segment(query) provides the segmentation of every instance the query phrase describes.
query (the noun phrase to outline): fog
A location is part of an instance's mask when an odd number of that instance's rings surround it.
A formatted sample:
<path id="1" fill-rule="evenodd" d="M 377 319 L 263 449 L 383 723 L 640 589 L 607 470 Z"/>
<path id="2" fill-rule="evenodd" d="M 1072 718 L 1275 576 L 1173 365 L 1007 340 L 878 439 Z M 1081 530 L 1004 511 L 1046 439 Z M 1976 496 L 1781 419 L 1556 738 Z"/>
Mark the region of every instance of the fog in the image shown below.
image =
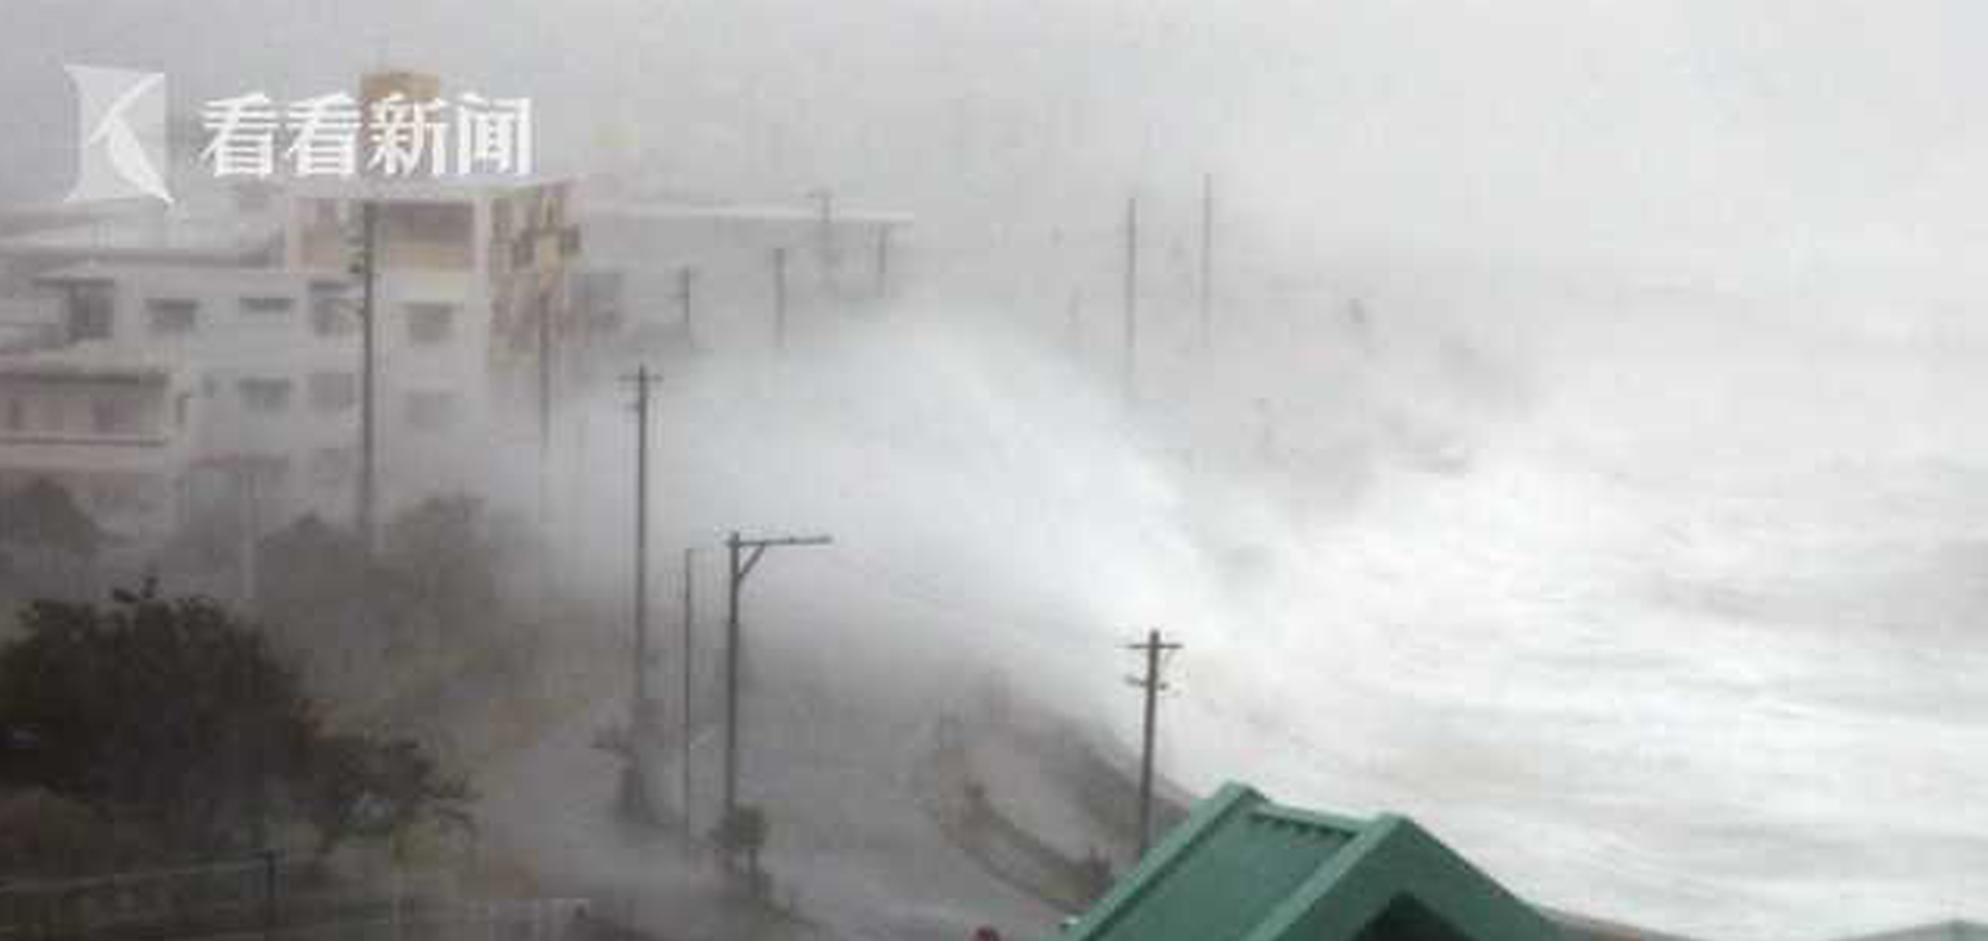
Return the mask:
<path id="1" fill-rule="evenodd" d="M 724 530 L 834 533 L 835 548 L 775 554 L 751 597 L 754 642 L 801 656 L 849 703 L 894 687 L 997 673 L 1037 700 L 1137 741 L 1123 642 L 1148 625 L 1183 639 L 1162 765 L 1192 787 L 1243 776 L 1293 801 L 1417 814 L 1538 901 L 1716 937 L 1820 936 L 1978 910 L 1983 842 L 1978 677 L 1988 655 L 1976 625 L 1985 583 L 1978 367 L 1988 335 L 1946 303 L 1492 282 L 1453 272 L 1370 282 L 1364 330 L 1325 297 L 1267 313 L 1233 308 L 1224 350 L 1211 359 L 1155 357 L 1137 407 L 1125 409 L 1111 367 L 1064 338 L 1029 339 L 962 306 L 914 304 L 885 322 L 824 337 L 797 356 L 713 356 L 670 378 L 660 485 L 669 537 L 714 547 Z M 624 395 L 599 404 L 602 431 L 625 426 Z M 590 490 L 626 487 L 625 474 L 595 472 Z M 617 533 L 618 511 L 597 508 L 596 532 Z"/>
<path id="2" fill-rule="evenodd" d="M 1718 939 L 1817 938 L 1943 917 L 1988 917 L 1988 697 L 1973 682 L 1988 673 L 1988 405 L 1974 167 L 1988 151 L 1968 108 L 1982 76 L 1981 8 L 1960 4 L 1186 3 L 736 0 L 724 3 L 83 3 L 10 0 L 0 73 L 21 129 L 0 142 L 0 196 L 59 192 L 69 130 L 62 61 L 164 68 L 178 107 L 256 87 L 297 95 L 349 87 L 357 71 L 385 63 L 437 71 L 453 87 L 533 96 L 548 168 L 631 172 L 649 193 L 792 199 L 813 186 L 917 213 L 914 288 L 881 316 L 848 323 L 809 322 L 786 355 L 751 348 L 752 325 L 665 372 L 656 420 L 655 544 L 665 572 L 683 545 L 703 546 L 698 589 L 715 610 L 723 533 L 833 533 L 833 548 L 771 552 L 749 590 L 751 636 L 851 708 L 925 708 L 990 675 L 1121 743 L 1137 740 L 1126 642 L 1153 626 L 1181 639 L 1161 758 L 1166 773 L 1198 791 L 1241 778 L 1290 803 L 1413 814 L 1524 896 L 1544 904 Z M 556 579 L 610 611 L 626 596 L 631 446 L 627 389 L 604 386 L 564 405 L 554 487 Z M 1117 223 L 1130 194 L 1146 213 L 1147 325 L 1130 401 L 1117 373 Z M 1195 214 L 1204 172 L 1219 186 L 1219 290 L 1213 350 L 1198 347 L 1193 316 Z M 492 470 L 528 512 L 532 481 L 520 458 Z"/>

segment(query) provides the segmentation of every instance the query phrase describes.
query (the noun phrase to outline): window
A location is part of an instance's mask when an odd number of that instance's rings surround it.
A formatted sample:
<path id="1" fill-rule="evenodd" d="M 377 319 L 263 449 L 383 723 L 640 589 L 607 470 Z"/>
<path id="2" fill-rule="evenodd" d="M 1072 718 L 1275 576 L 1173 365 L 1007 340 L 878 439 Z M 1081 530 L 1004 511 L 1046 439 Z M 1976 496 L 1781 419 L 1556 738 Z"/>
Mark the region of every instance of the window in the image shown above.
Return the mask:
<path id="1" fill-rule="evenodd" d="M 347 298 L 342 285 L 333 283 L 314 283 L 310 289 L 310 313 L 314 332 L 320 336 L 338 336 L 354 332 L 359 325 L 355 302 Z"/>
<path id="2" fill-rule="evenodd" d="M 91 400 L 91 417 L 93 430 L 100 434 L 122 434 L 131 432 L 135 424 L 132 413 L 128 403 L 115 396 L 101 396 Z"/>
<path id="3" fill-rule="evenodd" d="M 334 489 L 345 485 L 354 479 L 358 464 L 357 457 L 353 449 L 348 447 L 328 447 L 315 450 L 312 455 L 310 470 L 312 482 L 316 487 L 323 489 Z"/>
<path id="4" fill-rule="evenodd" d="M 154 298 L 147 301 L 147 308 L 151 331 L 156 336 L 184 335 L 192 332 L 196 329 L 198 304 L 191 299 Z"/>
<path id="5" fill-rule="evenodd" d="M 112 336 L 114 296 L 109 286 L 100 284 L 86 284 L 73 287 L 69 299 L 69 334 L 72 341 L 95 339 L 108 339 Z"/>
<path id="6" fill-rule="evenodd" d="M 417 429 L 434 431 L 446 428 L 454 419 L 455 397 L 451 393 L 440 391 L 423 391 L 410 393 L 406 402 L 407 407 L 406 416 L 408 424 Z"/>
<path id="7" fill-rule="evenodd" d="M 5 427 L 11 431 L 20 431 L 25 429 L 26 423 L 26 410 L 24 402 L 18 398 L 11 398 L 7 401 L 5 413 Z"/>
<path id="8" fill-rule="evenodd" d="M 257 412 L 279 412 L 288 408 L 293 383 L 287 379 L 261 378 L 247 378 L 238 381 L 238 389 L 244 408 Z"/>
<path id="9" fill-rule="evenodd" d="M 406 236 L 413 241 L 436 243 L 467 243 L 473 234 L 473 210 L 469 205 L 460 203 L 448 204 L 406 203 L 388 205 L 381 212 L 381 221 L 395 232 Z"/>
<path id="10" fill-rule="evenodd" d="M 450 338 L 455 310 L 452 305 L 437 303 L 414 303 L 406 305 L 408 322 L 409 338 L 415 345 L 432 345 L 444 342 Z"/>
<path id="11" fill-rule="evenodd" d="M 311 373 L 308 380 L 308 391 L 311 407 L 319 412 L 340 412 L 352 408 L 358 401 L 358 378 L 351 372 L 327 371 Z"/>
<path id="12" fill-rule="evenodd" d="M 241 308 L 244 313 L 260 316 L 279 316 L 289 314 L 294 308 L 294 297 L 271 295 L 273 296 L 245 296 L 240 299 Z"/>

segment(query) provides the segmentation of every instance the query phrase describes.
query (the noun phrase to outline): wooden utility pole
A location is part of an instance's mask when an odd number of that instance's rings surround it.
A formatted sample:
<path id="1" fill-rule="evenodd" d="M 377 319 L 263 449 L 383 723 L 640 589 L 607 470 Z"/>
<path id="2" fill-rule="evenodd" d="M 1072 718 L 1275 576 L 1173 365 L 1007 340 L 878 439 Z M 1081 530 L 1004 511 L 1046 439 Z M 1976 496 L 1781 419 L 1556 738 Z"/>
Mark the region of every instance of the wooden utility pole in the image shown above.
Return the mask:
<path id="1" fill-rule="evenodd" d="M 723 815 L 720 822 L 731 820 L 738 808 L 739 707 L 741 642 L 740 609 L 741 591 L 746 578 L 768 548 L 788 546 L 818 546 L 831 544 L 831 537 L 824 535 L 743 539 L 735 530 L 728 535 L 726 542 L 728 554 L 728 588 L 725 659 L 725 705 L 723 791 Z"/>
<path id="2" fill-rule="evenodd" d="M 1204 174 L 1202 193 L 1200 243 L 1199 314 L 1199 337 L 1201 349 L 1205 351 L 1212 348 L 1213 288 L 1213 221 L 1214 203 L 1212 174 Z"/>
<path id="3" fill-rule="evenodd" d="M 1157 706 L 1158 694 L 1168 687 L 1161 676 L 1163 655 L 1181 649 L 1182 644 L 1164 641 L 1159 630 L 1150 630 L 1145 641 L 1127 645 L 1128 649 L 1144 654 L 1144 676 L 1127 677 L 1130 683 L 1144 691 L 1144 710 L 1138 804 L 1138 856 L 1143 857 L 1150 846 L 1152 813 Z"/>
<path id="4" fill-rule="evenodd" d="M 376 452 L 375 309 L 377 214 L 375 203 L 369 200 L 361 203 L 361 239 L 357 266 L 361 281 L 360 323 L 361 331 L 361 394 L 360 437 L 361 463 L 358 484 L 356 523 L 362 543 L 369 553 L 376 548 L 377 456 Z"/>
<path id="5" fill-rule="evenodd" d="M 1128 403 L 1136 396 L 1137 341 L 1138 337 L 1137 308 L 1138 222 L 1137 200 L 1136 196 L 1127 199 L 1124 236 L 1122 372 L 1123 395 Z"/>
<path id="6" fill-rule="evenodd" d="M 788 294 L 787 289 L 787 248 L 777 247 L 773 250 L 774 323 L 775 343 L 776 349 L 784 351 L 786 347 Z"/>

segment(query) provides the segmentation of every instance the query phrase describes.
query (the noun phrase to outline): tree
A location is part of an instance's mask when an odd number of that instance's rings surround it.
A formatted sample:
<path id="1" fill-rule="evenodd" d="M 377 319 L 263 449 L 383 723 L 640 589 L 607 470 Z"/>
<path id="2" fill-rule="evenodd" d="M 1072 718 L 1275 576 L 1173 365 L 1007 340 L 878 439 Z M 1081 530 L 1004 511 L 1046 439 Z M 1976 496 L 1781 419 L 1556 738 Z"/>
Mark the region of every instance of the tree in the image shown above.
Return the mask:
<path id="1" fill-rule="evenodd" d="M 306 811 L 318 833 L 320 854 L 327 853 L 352 836 L 389 838 L 408 831 L 429 819 L 467 829 L 474 827 L 466 808 L 471 796 L 465 783 L 441 776 L 434 762 L 414 743 L 404 739 L 379 744 L 359 736 L 337 735 L 326 738 L 314 748 L 309 787 L 306 794 Z"/>
<path id="2" fill-rule="evenodd" d="M 77 503 L 69 491 L 48 478 L 38 478 L 0 500 L 0 542 L 24 547 L 57 551 L 84 558 L 91 558 L 109 541 L 109 537 Z"/>
<path id="3" fill-rule="evenodd" d="M 104 547 L 114 540 L 78 504 L 69 491 L 48 478 L 38 478 L 0 498 L 0 582 L 13 583 L 13 590 L 22 594 L 60 594 L 73 597 L 85 596 L 93 564 Z"/>
<path id="4" fill-rule="evenodd" d="M 377 833 L 395 831 L 423 820 L 465 818 L 468 790 L 438 773 L 432 761 L 409 743 L 327 734 L 294 671 L 273 657 L 260 633 L 208 598 L 161 598 L 150 583 L 140 592 L 118 592 L 109 606 L 40 601 L 29 604 L 20 619 L 26 635 L 0 649 L 0 727 L 8 747 L 0 751 L 0 784 L 43 788 L 104 813 L 140 819 L 160 835 L 162 855 L 212 856 L 262 845 L 272 824 L 289 811 L 320 827 L 320 844 L 330 847 L 355 829 L 348 821 L 360 804 L 389 810 Z"/>
<path id="5" fill-rule="evenodd" d="M 458 638 L 483 626 L 502 607 L 497 575 L 503 561 L 480 499 L 464 495 L 430 497 L 402 513 L 390 523 L 385 533 L 381 567 L 397 574 L 397 587 L 411 606 L 410 615 L 424 619 L 444 637 Z"/>

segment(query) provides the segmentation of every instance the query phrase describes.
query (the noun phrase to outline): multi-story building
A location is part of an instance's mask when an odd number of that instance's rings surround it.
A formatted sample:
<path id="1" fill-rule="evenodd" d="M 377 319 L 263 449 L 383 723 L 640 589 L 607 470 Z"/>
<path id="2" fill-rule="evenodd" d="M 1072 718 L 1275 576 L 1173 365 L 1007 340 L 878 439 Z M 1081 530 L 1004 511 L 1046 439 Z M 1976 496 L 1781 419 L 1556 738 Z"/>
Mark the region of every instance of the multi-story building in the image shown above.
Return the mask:
<path id="1" fill-rule="evenodd" d="M 0 223 L 0 311 L 0 359 L 17 372 L 0 391 L 0 419 L 13 399 L 40 413 L 65 396 L 102 397 L 144 389 L 146 415 L 171 415 L 147 436 L 169 439 L 145 452 L 145 499 L 134 502 L 104 489 L 98 450 L 0 448 L 0 489 L 34 474 L 80 482 L 92 510 L 144 503 L 162 512 L 130 515 L 148 530 L 213 511 L 273 528 L 303 512 L 350 520 L 359 495 L 364 362 L 360 310 L 370 270 L 375 464 L 379 516 L 436 491 L 481 491 L 496 453 L 530 454 L 551 437 L 552 402 L 619 371 L 618 358 L 690 351 L 699 346 L 685 324 L 692 289 L 711 314 L 701 323 L 710 346 L 764 342 L 794 307 L 794 329 L 804 332 L 820 306 L 868 302 L 888 293 L 893 234 L 908 217 L 836 209 L 828 196 L 789 207 L 597 202 L 582 211 L 569 180 L 518 175 L 314 177 L 207 186 L 175 207 L 132 205 L 115 212 L 53 213 Z M 439 96 L 439 81 L 415 73 L 382 73 L 361 81 L 361 105 L 397 92 L 417 101 Z M 85 385 L 45 365 L 60 361 L 91 370 Z M 579 261 L 581 225 L 589 227 L 586 268 Z"/>
<path id="2" fill-rule="evenodd" d="M 197 404 L 198 421 L 179 430 L 156 472 L 170 479 L 162 502 L 187 504 L 146 519 L 158 525 L 212 505 L 253 501 L 251 515 L 271 527 L 307 510 L 343 520 L 353 514 L 361 460 L 363 250 L 370 248 L 375 452 L 381 511 L 440 490 L 472 489 L 494 445 L 529 422 L 507 422 L 511 414 L 530 415 L 543 354 L 561 331 L 568 307 L 566 268 L 579 243 L 565 216 L 567 183 L 519 176 L 305 179 L 256 188 L 234 223 L 204 218 L 199 224 L 157 207 L 133 207 L 126 216 L 44 224 L 0 241 L 0 265 L 54 302 L 54 325 L 27 323 L 10 331 L 14 349 L 55 347 L 57 351 L 10 362 L 21 371 L 1 401 L 45 402 L 80 392 L 27 365 L 50 356 L 89 362 L 101 371 L 153 370 Z M 0 484 L 32 474 L 81 481 L 95 472 L 93 452 L 0 450 Z M 402 74 L 366 80 L 366 99 L 397 91 L 436 94 L 433 81 Z"/>
<path id="3" fill-rule="evenodd" d="M 156 533 L 171 525 L 181 506 L 179 490 L 190 449 L 192 396 L 171 366 L 104 354 L 102 349 L 88 346 L 0 357 L 0 479 L 0 492 L 10 492 L 41 477 L 60 483 L 106 529 L 118 535 Z"/>

